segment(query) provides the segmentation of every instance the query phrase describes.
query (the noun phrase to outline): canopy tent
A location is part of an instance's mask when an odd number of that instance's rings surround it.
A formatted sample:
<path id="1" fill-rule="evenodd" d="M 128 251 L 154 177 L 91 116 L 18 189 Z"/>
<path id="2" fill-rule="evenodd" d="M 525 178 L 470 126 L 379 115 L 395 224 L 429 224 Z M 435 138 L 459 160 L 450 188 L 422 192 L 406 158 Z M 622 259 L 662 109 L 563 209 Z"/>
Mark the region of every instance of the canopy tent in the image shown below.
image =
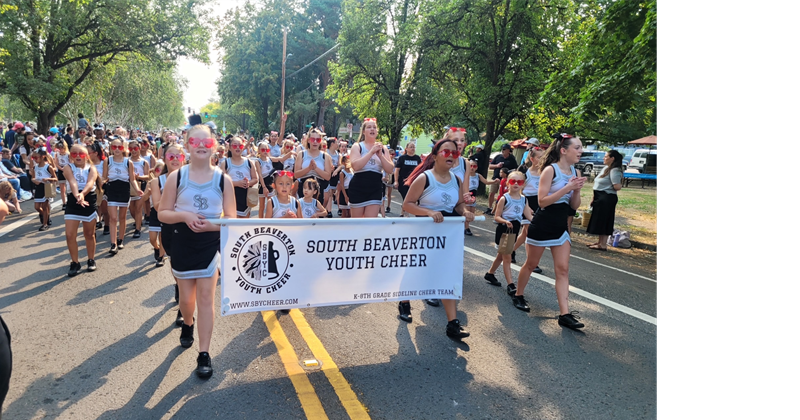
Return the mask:
<path id="1" fill-rule="evenodd" d="M 628 142 L 628 144 L 639 145 L 657 145 L 657 137 L 656 135 L 652 135 L 650 136 L 649 136 L 632 141 Z"/>

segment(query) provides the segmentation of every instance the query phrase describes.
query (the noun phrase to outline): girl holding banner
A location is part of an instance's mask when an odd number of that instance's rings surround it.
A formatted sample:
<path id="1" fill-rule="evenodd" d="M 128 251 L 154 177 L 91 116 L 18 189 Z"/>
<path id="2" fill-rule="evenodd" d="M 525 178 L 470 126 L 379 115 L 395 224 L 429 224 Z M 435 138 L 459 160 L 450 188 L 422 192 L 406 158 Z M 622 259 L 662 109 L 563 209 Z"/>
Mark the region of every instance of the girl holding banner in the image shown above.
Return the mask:
<path id="1" fill-rule="evenodd" d="M 209 223 L 206 219 L 227 218 L 236 218 L 236 207 L 233 182 L 223 171 L 211 165 L 211 158 L 214 153 L 216 142 L 208 126 L 200 124 L 192 127 L 186 133 L 190 163 L 169 175 L 159 205 L 159 219 L 164 223 L 173 225 L 171 260 L 173 274 L 178 281 L 180 293 L 180 306 L 184 319 L 180 339 L 181 347 L 188 348 L 193 344 L 194 319 L 192 315 L 197 305 L 199 347 L 196 374 L 202 378 L 209 378 L 213 373 L 209 351 L 215 313 L 214 302 L 220 258 L 220 226 Z M 238 143 L 244 145 L 239 138 Z"/>
<path id="2" fill-rule="evenodd" d="M 351 147 L 350 153 L 351 163 L 355 174 L 350 184 L 349 193 L 351 212 L 351 217 L 355 218 L 370 217 L 377 217 L 380 211 L 384 189 L 382 171 L 389 173 L 393 170 L 394 164 L 389 157 L 388 149 L 377 141 L 378 127 L 375 118 L 365 118 L 359 136 L 358 142 Z"/>
<path id="3" fill-rule="evenodd" d="M 416 167 L 405 183 L 410 187 L 403 204 L 403 210 L 418 217 L 431 217 L 437 223 L 443 222 L 445 216 L 464 216 L 467 222 L 474 221 L 474 215 L 466 209 L 463 195 L 460 192 L 461 184 L 457 177 L 450 171 L 459 156 L 458 147 L 454 141 L 449 139 L 441 139 L 433 148 L 422 164 Z M 446 331 L 447 336 L 458 339 L 468 337 L 470 334 L 464 330 L 457 318 L 456 300 L 448 299 L 442 299 L 448 320 Z M 411 310 L 409 301 L 401 301 L 398 305 L 401 319 L 407 322 L 411 322 Z"/>

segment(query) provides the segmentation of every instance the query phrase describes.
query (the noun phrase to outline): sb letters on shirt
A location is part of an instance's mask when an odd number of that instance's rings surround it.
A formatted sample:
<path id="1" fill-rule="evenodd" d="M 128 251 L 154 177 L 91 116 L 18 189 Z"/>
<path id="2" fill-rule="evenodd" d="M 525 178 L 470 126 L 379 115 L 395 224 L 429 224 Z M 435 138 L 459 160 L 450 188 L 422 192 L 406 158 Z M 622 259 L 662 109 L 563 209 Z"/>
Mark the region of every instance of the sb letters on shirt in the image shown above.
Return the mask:
<path id="1" fill-rule="evenodd" d="M 236 219 L 236 223 L 223 223 L 221 228 L 222 284 L 221 312 L 223 316 L 240 313 L 269 310 L 421 299 L 461 299 L 463 282 L 463 256 L 464 250 L 463 217 L 447 218 L 441 223 L 434 223 L 431 218 L 365 219 L 315 219 L 313 227 L 307 219 Z"/>

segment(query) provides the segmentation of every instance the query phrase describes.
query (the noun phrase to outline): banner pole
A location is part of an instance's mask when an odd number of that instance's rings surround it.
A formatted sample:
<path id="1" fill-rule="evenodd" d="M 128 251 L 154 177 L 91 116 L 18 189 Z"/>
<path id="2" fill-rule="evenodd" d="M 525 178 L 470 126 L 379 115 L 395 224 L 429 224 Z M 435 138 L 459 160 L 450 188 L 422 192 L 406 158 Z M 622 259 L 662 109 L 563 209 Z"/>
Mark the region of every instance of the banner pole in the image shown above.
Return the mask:
<path id="1" fill-rule="evenodd" d="M 432 218 L 428 217 L 412 217 L 408 218 L 342 218 L 330 219 L 326 218 L 308 219 L 301 218 L 253 219 L 205 219 L 210 223 L 220 225 L 249 225 L 258 224 L 281 225 L 299 225 L 352 224 L 362 224 L 369 220 L 370 223 L 377 222 L 387 224 L 395 224 L 399 221 L 405 224 L 410 223 L 423 224 L 434 223 Z M 465 222 L 465 218 L 461 216 L 457 217 L 445 217 L 443 223 L 461 223 Z M 486 221 L 485 216 L 476 216 L 473 221 Z"/>

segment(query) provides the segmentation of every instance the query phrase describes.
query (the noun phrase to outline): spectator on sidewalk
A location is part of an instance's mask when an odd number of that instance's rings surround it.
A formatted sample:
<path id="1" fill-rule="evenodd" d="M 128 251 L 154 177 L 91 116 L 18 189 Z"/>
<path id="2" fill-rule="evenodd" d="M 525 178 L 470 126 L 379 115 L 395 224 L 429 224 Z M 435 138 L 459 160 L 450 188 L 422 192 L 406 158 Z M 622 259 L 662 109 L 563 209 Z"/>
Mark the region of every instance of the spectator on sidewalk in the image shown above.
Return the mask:
<path id="1" fill-rule="evenodd" d="M 20 185 L 20 187 L 23 191 L 19 192 L 18 195 L 23 201 L 30 198 L 26 192 L 31 189 L 31 184 L 27 173 L 17 165 L 13 160 L 19 156 L 14 157 L 13 158 L 9 149 L 3 149 L 1 153 L 2 159 L 2 164 L 0 170 L 9 177 L 16 177 Z M 14 182 L 10 181 L 13 186 Z"/>
<path id="2" fill-rule="evenodd" d="M 477 161 L 478 165 L 477 172 L 482 174 L 486 166 L 487 161 L 488 161 L 486 153 L 484 152 L 484 148 L 482 144 L 478 144 L 474 147 L 475 151 L 474 154 L 470 155 L 468 160 L 473 161 L 471 160 Z"/>
<path id="3" fill-rule="evenodd" d="M 3 201 L 7 206 L 10 213 L 21 213 L 22 209 L 18 198 L 13 186 L 7 180 L 2 180 L 0 183 L 0 201 Z"/>

